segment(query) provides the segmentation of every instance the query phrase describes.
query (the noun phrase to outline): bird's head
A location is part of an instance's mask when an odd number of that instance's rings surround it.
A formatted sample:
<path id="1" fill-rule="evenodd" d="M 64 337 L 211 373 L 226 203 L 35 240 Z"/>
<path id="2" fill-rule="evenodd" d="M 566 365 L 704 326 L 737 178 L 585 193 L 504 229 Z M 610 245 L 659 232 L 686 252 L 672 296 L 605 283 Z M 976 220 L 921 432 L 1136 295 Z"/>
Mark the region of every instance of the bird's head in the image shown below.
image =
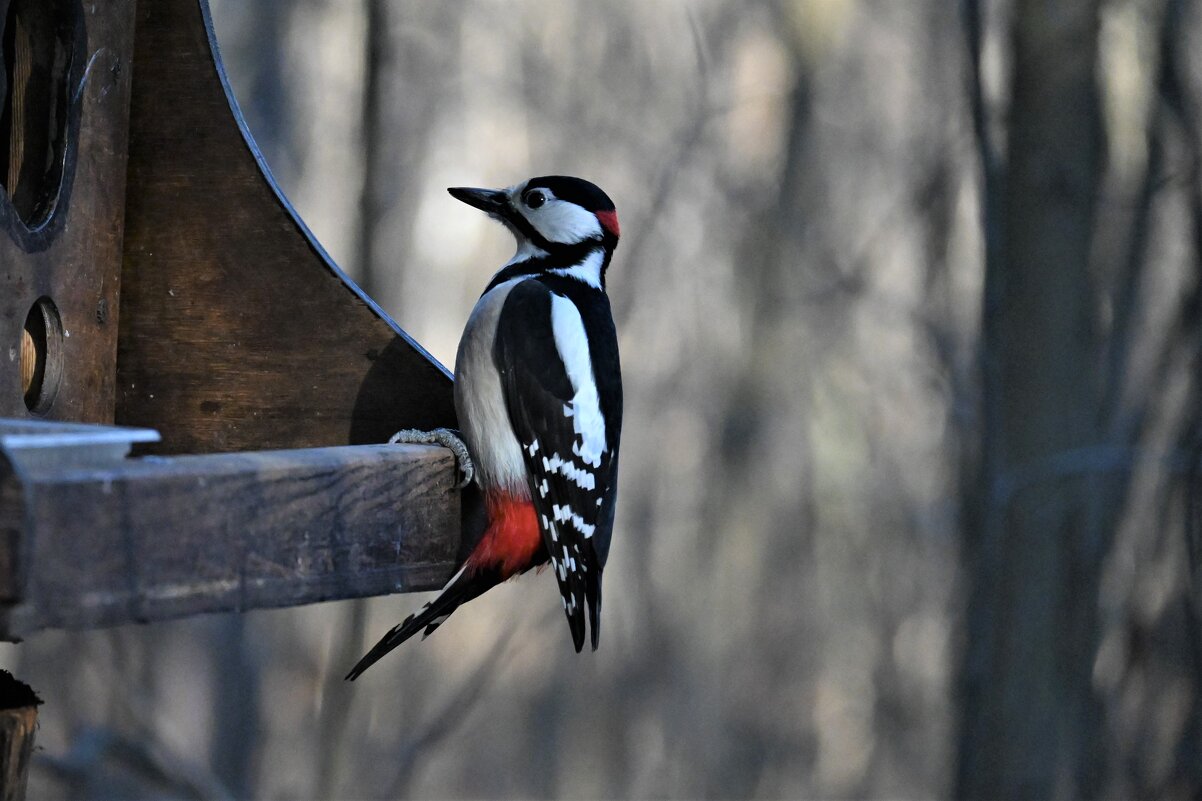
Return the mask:
<path id="1" fill-rule="evenodd" d="M 485 212 L 508 227 L 517 239 L 519 253 L 540 251 L 552 255 L 569 251 L 592 250 L 601 246 L 608 254 L 616 247 L 620 234 L 617 214 L 613 202 L 599 187 L 583 179 L 563 176 L 542 176 L 508 188 L 495 190 L 457 187 L 447 189 L 452 196 Z"/>

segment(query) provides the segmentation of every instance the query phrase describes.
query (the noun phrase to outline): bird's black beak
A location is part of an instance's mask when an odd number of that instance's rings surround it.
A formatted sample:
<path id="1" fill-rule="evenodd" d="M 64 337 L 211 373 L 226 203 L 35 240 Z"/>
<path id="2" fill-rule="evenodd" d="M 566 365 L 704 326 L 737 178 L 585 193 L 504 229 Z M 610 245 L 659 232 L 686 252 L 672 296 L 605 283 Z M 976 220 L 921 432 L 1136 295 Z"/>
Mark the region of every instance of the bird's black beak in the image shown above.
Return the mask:
<path id="1" fill-rule="evenodd" d="M 447 188 L 450 195 L 461 201 L 494 216 L 504 218 L 508 216 L 509 207 L 507 194 L 502 190 L 496 190 L 460 187 Z"/>

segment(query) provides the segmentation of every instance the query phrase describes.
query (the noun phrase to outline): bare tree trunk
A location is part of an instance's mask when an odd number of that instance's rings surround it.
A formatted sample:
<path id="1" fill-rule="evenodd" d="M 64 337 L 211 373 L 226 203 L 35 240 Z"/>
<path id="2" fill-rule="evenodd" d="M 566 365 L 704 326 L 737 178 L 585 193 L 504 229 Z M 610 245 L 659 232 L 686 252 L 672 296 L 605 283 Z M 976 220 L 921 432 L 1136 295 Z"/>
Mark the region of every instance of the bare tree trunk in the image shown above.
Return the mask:
<path id="1" fill-rule="evenodd" d="M 386 177 L 380 173 L 381 107 L 381 73 L 388 54 L 390 33 L 384 0 L 365 0 L 365 24 L 366 28 L 364 84 L 361 115 L 361 129 L 363 164 L 363 182 L 360 198 L 358 252 L 356 260 L 360 285 L 370 296 L 376 289 L 377 282 L 375 258 L 377 228 L 381 212 L 379 199 L 387 187 L 381 186 Z"/>
<path id="2" fill-rule="evenodd" d="M 1096 794 L 1100 773 L 1096 751 L 1100 736 L 1090 677 L 1097 636 L 1097 590 L 1106 528 L 1097 515 L 1100 482 L 1084 450 L 1097 442 L 1100 399 L 1090 255 L 1103 154 L 1096 73 L 1099 18 L 1099 0 L 1052 3 L 1018 0 L 1013 23 L 1014 66 L 1008 154 L 998 219 L 985 219 L 986 230 L 1001 223 L 1001 241 L 988 237 L 987 269 L 983 327 L 984 403 L 996 413 L 986 416 L 977 512 L 968 548 L 973 589 L 969 607 L 958 795 L 969 798 L 1091 797 Z"/>

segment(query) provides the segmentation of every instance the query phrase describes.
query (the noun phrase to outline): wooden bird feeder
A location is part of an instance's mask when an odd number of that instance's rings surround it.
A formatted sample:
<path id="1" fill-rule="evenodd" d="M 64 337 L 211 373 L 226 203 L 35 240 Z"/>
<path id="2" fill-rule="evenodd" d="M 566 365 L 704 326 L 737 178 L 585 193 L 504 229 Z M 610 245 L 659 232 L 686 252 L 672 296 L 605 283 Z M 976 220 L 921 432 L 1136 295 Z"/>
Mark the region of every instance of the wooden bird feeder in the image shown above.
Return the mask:
<path id="1" fill-rule="evenodd" d="M 451 455 L 438 447 L 378 445 L 397 429 L 454 426 L 451 376 L 334 265 L 277 188 L 245 125 L 222 70 L 206 0 L 0 0 L 0 96 L 0 496 L 0 638 L 14 640 L 40 628 L 112 625 L 215 611 L 289 605 L 439 587 L 455 568 L 460 538 L 460 502 Z"/>
<path id="2" fill-rule="evenodd" d="M 438 447 L 379 445 L 396 429 L 454 426 L 451 376 L 332 263 L 276 186 L 238 111 L 220 62 L 206 0 L 0 0 L 0 449 L 0 639 L 14 640 L 45 627 L 80 628 L 437 588 L 452 574 L 459 557 L 461 514 L 452 456 Z M 21 797 L 36 708 L 10 709 L 0 733 L 0 753 L 5 754 L 0 799 Z"/>

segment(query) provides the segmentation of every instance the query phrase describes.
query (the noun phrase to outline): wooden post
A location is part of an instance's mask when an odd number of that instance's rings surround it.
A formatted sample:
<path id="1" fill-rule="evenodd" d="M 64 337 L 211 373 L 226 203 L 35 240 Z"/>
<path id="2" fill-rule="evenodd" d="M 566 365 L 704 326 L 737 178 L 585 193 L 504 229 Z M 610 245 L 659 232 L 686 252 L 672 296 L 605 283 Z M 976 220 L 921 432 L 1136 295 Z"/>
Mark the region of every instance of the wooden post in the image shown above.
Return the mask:
<path id="1" fill-rule="evenodd" d="M 0 126 L 0 265 L 0 417 L 105 423 L 113 420 L 127 155 L 128 111 L 132 76 L 134 0 L 89 4 L 74 0 L 0 0 L 0 49 L 11 70 L 0 69 L 0 97 L 10 101 Z"/>
<path id="2" fill-rule="evenodd" d="M 25 797 L 28 771 L 34 743 L 34 733 L 37 717 L 37 708 L 42 702 L 29 686 L 17 680 L 7 671 L 0 671 L 0 801 L 22 801 Z"/>

